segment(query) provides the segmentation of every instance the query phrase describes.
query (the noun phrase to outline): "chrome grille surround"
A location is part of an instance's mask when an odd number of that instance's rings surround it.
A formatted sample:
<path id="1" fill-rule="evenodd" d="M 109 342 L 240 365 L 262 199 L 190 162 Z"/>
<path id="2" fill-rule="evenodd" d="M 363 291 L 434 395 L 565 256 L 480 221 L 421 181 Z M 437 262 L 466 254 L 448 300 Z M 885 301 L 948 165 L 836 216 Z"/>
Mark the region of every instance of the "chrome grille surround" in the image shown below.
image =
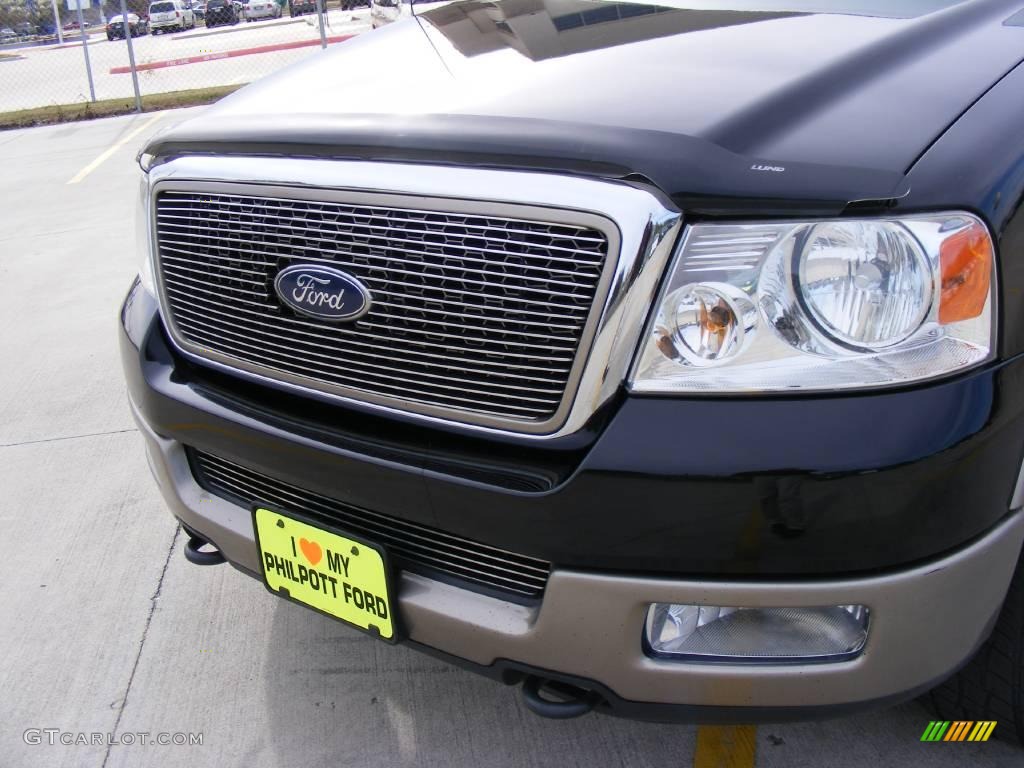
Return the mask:
<path id="1" fill-rule="evenodd" d="M 527 599 L 536 599 L 542 596 L 552 567 L 547 561 L 507 551 L 412 522 L 372 512 L 293 485 L 212 454 L 194 449 L 188 449 L 195 479 L 206 491 L 249 508 L 258 503 L 318 519 L 345 532 L 383 546 L 400 568 L 430 576 L 434 574 Z"/>
<path id="2" fill-rule="evenodd" d="M 183 157 L 157 164 L 150 172 L 145 204 L 150 212 L 148 240 L 155 253 L 159 223 L 156 202 L 160 195 L 178 193 L 301 201 L 302 205 L 336 202 L 342 205 L 428 211 L 427 215 L 450 214 L 475 223 L 478 218 L 514 220 L 514 227 L 539 222 L 577 232 L 591 229 L 607 239 L 607 251 L 567 373 L 564 382 L 544 383 L 544 412 L 504 409 L 471 410 L 449 400 L 438 403 L 405 391 L 396 396 L 317 380 L 285 369 L 286 349 L 268 330 L 229 328 L 220 337 L 235 342 L 218 349 L 216 332 L 199 329 L 196 308 L 175 303 L 175 289 L 165 277 L 162 256 L 154 264 L 163 321 L 175 346 L 190 358 L 267 383 L 320 396 L 483 430 L 543 438 L 573 432 L 621 385 L 660 275 L 680 227 L 680 213 L 652 193 L 630 185 L 548 174 L 305 159 Z M 486 360 L 461 379 L 449 383 L 432 370 L 435 380 L 460 396 L 478 400 L 470 406 L 486 409 L 492 389 L 476 386 L 477 392 L 465 392 L 476 381 L 487 380 L 480 372 L 498 368 Z M 237 353 L 253 348 L 252 337 L 277 344 L 272 353 L 276 366 L 267 366 Z M 372 340 L 363 340 L 366 360 L 391 365 L 402 357 L 383 347 L 371 348 Z M 506 368 L 507 380 L 532 386 L 535 370 Z M 166 272 L 186 281 L 194 264 L 168 261 Z M 514 342 L 529 356 L 543 340 L 523 336 Z M 444 352 L 444 336 L 438 349 L 418 346 L 418 361 Z M 329 334 L 335 326 L 301 328 L 304 333 Z M 191 257 L 177 239 L 172 257 Z M 315 252 L 298 262 L 325 263 Z M 243 307 L 247 311 L 265 314 L 267 306 Z M 565 355 L 553 362 L 565 369 Z M 250 319 L 265 321 L 267 317 L 253 314 Z M 240 280 L 234 284 L 243 290 L 249 287 Z M 334 263 L 344 269 L 352 262 Z M 238 275 L 259 280 L 259 275 Z"/>
<path id="3" fill-rule="evenodd" d="M 158 268 L 171 323 L 183 344 L 200 354 L 318 389 L 406 408 L 430 410 L 460 421 L 498 420 L 544 431 L 565 411 L 570 381 L 578 376 L 577 350 L 590 341 L 607 281 L 607 250 L 619 240 L 611 222 L 588 214 L 574 213 L 569 224 L 562 212 L 504 205 L 502 212 L 517 219 L 469 213 L 481 204 L 447 200 L 427 211 L 407 207 L 423 201 L 367 193 L 242 186 L 209 190 L 202 183 L 164 186 L 155 199 Z M 302 263 L 337 267 L 363 281 L 373 296 L 368 315 L 350 323 L 333 323 L 296 316 L 274 295 L 273 282 L 280 269 Z M 497 241 L 502 232 L 507 232 L 505 245 L 476 246 L 453 243 Z"/>

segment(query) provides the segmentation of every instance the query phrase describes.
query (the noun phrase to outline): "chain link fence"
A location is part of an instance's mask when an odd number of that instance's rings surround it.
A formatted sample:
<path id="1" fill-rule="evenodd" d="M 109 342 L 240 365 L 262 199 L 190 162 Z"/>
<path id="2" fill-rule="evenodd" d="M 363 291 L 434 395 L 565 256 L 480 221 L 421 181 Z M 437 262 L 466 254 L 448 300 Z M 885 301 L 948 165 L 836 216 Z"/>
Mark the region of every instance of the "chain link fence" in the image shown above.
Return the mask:
<path id="1" fill-rule="evenodd" d="M 175 92 L 246 84 L 371 28 L 368 0 L 109 0 L 0 0 L 0 114 L 41 107 L 50 107 Z M 128 13 L 127 35 L 121 5 Z"/>

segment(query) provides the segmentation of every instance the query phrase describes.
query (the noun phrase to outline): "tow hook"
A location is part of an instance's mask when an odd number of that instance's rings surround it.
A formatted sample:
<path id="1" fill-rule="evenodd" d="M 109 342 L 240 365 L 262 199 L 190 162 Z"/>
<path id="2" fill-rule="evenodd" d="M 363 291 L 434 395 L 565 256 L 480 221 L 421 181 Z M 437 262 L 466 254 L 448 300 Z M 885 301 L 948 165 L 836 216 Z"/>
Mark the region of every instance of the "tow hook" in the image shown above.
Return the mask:
<path id="1" fill-rule="evenodd" d="M 553 719 L 569 719 L 582 716 L 592 711 L 602 700 L 599 694 L 572 685 L 535 676 L 528 676 L 522 686 L 525 704 L 533 712 L 542 717 Z M 541 690 L 557 698 L 550 698 L 541 694 Z"/>
<path id="2" fill-rule="evenodd" d="M 224 555 L 210 542 L 194 534 L 189 533 L 184 548 L 184 553 L 187 560 L 195 565 L 206 566 L 217 565 L 226 562 Z M 200 548 L 209 546 L 210 550 L 205 551 Z"/>

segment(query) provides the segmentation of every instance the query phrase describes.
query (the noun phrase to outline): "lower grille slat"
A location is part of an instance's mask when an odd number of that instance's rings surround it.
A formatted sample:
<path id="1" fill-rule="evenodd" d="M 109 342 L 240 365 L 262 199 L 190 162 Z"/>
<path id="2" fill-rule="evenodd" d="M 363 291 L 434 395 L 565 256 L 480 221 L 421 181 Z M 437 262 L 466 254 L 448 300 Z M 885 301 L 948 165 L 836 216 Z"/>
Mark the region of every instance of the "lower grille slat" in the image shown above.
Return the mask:
<path id="1" fill-rule="evenodd" d="M 478 399 L 451 394 L 451 393 L 468 391 L 457 387 L 445 386 L 432 394 L 434 401 L 442 402 L 479 404 L 481 410 L 496 404 L 501 405 L 506 409 L 518 412 L 542 412 L 540 408 L 530 408 L 522 404 L 529 401 L 543 403 L 543 400 L 516 395 L 514 403 L 496 403 L 488 399 Z M 349 375 L 353 386 L 368 391 L 394 391 L 396 397 L 416 398 L 404 383 L 392 383 L 394 377 L 389 376 L 384 372 L 376 374 L 361 368 Z M 307 361 L 300 369 L 286 357 L 271 351 L 263 351 L 267 367 L 287 373 L 302 375 L 314 380 L 329 382 L 332 375 L 331 370 L 318 367 Z M 193 326 L 188 328 L 200 342 L 208 339 L 209 344 L 218 344 L 228 351 L 244 355 L 255 349 L 252 345 L 226 340 L 222 337 L 214 337 Z M 472 392 L 490 398 L 493 393 L 474 390 Z"/>
<path id="2" fill-rule="evenodd" d="M 434 385 L 444 389 L 455 389 L 482 394 L 490 394 L 490 392 L 476 388 L 487 384 L 486 371 L 480 371 L 477 378 L 465 378 L 450 373 L 443 375 L 422 371 L 417 375 L 428 378 L 437 379 L 441 382 Z M 379 371 L 397 381 L 416 383 L 399 375 L 404 369 L 387 365 L 381 361 L 388 358 L 380 356 L 368 363 L 363 363 L 370 368 L 361 368 L 358 360 L 349 359 L 345 362 L 344 369 L 367 375 L 373 375 Z M 282 354 L 295 353 L 295 346 L 283 346 L 265 339 L 253 339 L 251 335 L 244 335 L 221 329 L 220 333 L 235 337 L 235 344 L 249 347 L 253 341 Z M 506 383 L 503 388 L 520 393 L 531 393 L 518 395 L 528 400 L 545 401 L 537 395 L 559 395 L 558 389 L 526 386 L 520 383 Z M 337 360 L 333 356 L 311 351 L 304 351 L 310 357 L 315 359 L 312 363 L 324 369 L 337 369 L 341 366 L 329 361 Z M 529 377 L 514 376 L 510 377 L 521 381 Z M 454 388 L 453 384 L 461 385 Z"/>
<path id="3" fill-rule="evenodd" d="M 542 560 L 503 550 L 422 525 L 362 509 L 273 478 L 224 458 L 189 448 L 197 482 L 209 492 L 247 507 L 258 502 L 276 506 L 280 512 L 305 515 L 341 530 L 384 546 L 400 568 L 429 575 L 439 572 L 469 588 L 478 587 L 523 598 L 536 599 L 542 596 L 550 571 L 550 564 Z"/>
<path id="4" fill-rule="evenodd" d="M 202 315 L 189 310 L 179 310 L 189 318 L 181 320 L 187 324 L 192 324 L 219 333 L 231 334 L 230 328 L 243 334 L 240 339 L 253 339 L 253 333 L 256 337 L 267 336 L 272 339 L 277 337 L 258 325 L 254 328 L 244 328 L 228 321 L 221 325 L 210 325 Z M 501 372 L 485 368 L 486 362 L 473 363 L 473 367 L 447 365 L 448 370 L 456 375 L 446 375 L 444 380 L 457 381 L 464 380 L 476 385 L 487 383 L 486 377 Z M 406 359 L 356 348 L 349 352 L 350 360 L 355 364 L 371 364 L 375 369 L 386 370 L 404 370 L 400 368 L 394 368 L 388 363 L 403 363 Z M 557 379 L 543 376 L 503 372 L 506 377 L 522 382 L 553 386 L 557 386 Z M 314 335 L 303 333 L 297 335 L 295 343 L 316 345 L 318 338 Z M 557 389 L 547 389 L 548 393 L 558 393 Z M 424 373 L 424 377 L 432 375 Z"/>
<path id="5" fill-rule="evenodd" d="M 557 223 L 473 212 L 433 211 L 350 202 L 357 194 L 323 192 L 324 200 L 281 197 L 176 189 L 159 190 L 155 199 L 157 276 L 170 331 L 183 348 L 199 357 L 289 384 L 458 421 L 509 424 L 526 431 L 541 431 L 566 411 L 592 329 L 600 312 L 597 301 L 611 246 L 603 224 Z M 332 322 L 295 313 L 275 292 L 274 281 L 281 269 L 303 263 L 338 268 L 366 286 L 371 296 L 367 314 L 347 322 Z M 545 212 L 523 206 L 505 206 L 510 211 Z M 479 210 L 480 204 L 465 202 L 467 209 Z"/>

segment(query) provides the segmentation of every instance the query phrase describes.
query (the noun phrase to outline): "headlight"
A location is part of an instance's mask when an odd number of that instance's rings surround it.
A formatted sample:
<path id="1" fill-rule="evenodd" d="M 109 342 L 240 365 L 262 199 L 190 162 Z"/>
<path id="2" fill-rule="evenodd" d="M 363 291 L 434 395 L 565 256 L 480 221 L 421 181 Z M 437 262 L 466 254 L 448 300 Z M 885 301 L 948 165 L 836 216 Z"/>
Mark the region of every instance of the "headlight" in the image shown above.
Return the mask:
<path id="1" fill-rule="evenodd" d="M 155 284 L 150 241 L 150 214 L 149 181 L 148 174 L 143 173 L 140 182 L 136 204 L 136 246 L 137 256 L 140 260 L 139 265 L 139 276 L 142 287 L 155 297 Z"/>
<path id="2" fill-rule="evenodd" d="M 853 349 L 883 349 L 903 341 L 920 328 L 926 317 L 934 294 L 931 266 L 922 247 L 898 225 L 857 221 L 815 225 L 809 232 L 799 258 L 798 282 L 810 316 L 826 335 Z"/>
<path id="3" fill-rule="evenodd" d="M 989 360 L 993 347 L 993 244 L 986 226 L 971 214 L 955 213 L 892 218 L 756 224 L 714 224 L 690 226 L 674 259 L 631 374 L 630 387 L 635 392 L 710 393 L 845 389 L 893 385 L 950 374 Z"/>

